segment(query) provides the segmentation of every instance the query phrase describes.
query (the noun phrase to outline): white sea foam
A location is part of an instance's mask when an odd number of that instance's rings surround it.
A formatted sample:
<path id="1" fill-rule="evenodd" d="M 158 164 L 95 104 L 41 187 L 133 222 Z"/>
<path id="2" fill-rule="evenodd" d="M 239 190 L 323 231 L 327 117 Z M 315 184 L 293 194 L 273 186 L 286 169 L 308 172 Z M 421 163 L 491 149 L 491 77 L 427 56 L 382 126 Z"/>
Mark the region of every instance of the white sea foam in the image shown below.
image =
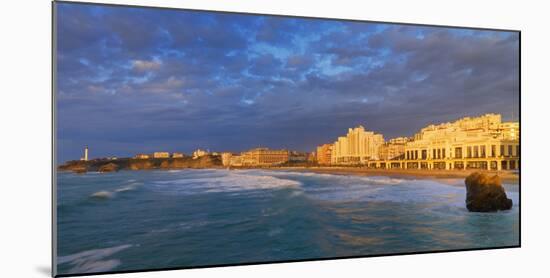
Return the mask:
<path id="1" fill-rule="evenodd" d="M 324 183 L 329 185 L 327 186 L 308 188 L 307 193 L 310 198 L 315 198 L 328 201 L 348 201 L 387 202 L 425 203 L 443 199 L 447 203 L 463 206 L 463 200 L 459 198 L 454 198 L 450 201 L 448 196 L 461 196 L 465 194 L 464 188 L 449 185 L 429 180 L 421 180 L 401 179 L 385 177 L 345 176 L 334 176 Z"/>
<path id="2" fill-rule="evenodd" d="M 114 191 L 116 192 L 122 192 L 134 190 L 136 188 L 133 186 L 126 186 L 119 188 Z"/>
<path id="3" fill-rule="evenodd" d="M 279 227 L 271 229 L 268 232 L 268 236 L 271 237 L 281 234 L 283 231 L 283 229 Z"/>
<path id="4" fill-rule="evenodd" d="M 154 183 L 154 188 L 175 193 L 181 193 L 185 194 L 211 192 L 229 192 L 253 190 L 275 189 L 289 187 L 299 187 L 301 183 L 294 180 L 286 179 L 265 175 L 252 175 L 238 171 L 238 173 L 232 172 L 225 172 L 221 176 L 219 172 L 212 175 L 196 176 L 168 181 L 159 181 Z"/>
<path id="5" fill-rule="evenodd" d="M 297 197 L 303 195 L 304 192 L 302 191 L 294 190 L 296 191 L 292 191 L 290 195 L 290 197 Z"/>
<path id="6" fill-rule="evenodd" d="M 171 173 L 178 173 L 183 171 L 185 170 L 176 170 L 172 169 L 174 170 L 166 170 L 166 172 Z"/>
<path id="7" fill-rule="evenodd" d="M 308 172 L 276 171 L 271 171 L 263 173 L 276 176 L 285 176 L 308 177 L 313 177 L 318 179 L 329 180 L 334 180 L 339 182 L 337 183 L 359 183 L 369 185 L 396 185 L 401 183 L 405 180 L 401 179 L 381 176 L 366 176 L 344 175 L 331 174 L 321 173 Z"/>
<path id="8" fill-rule="evenodd" d="M 290 197 L 303 196 L 328 201 L 355 201 L 378 202 L 425 203 L 441 202 L 451 206 L 464 207 L 465 187 L 453 185 L 435 180 L 416 179 L 404 179 L 379 176 L 360 176 L 302 172 L 261 170 L 255 169 L 230 171 L 205 169 L 207 170 L 178 170 L 172 180 L 155 181 L 152 185 L 154 190 L 172 194 L 191 194 L 215 192 L 229 192 L 233 194 L 242 194 L 246 191 L 291 188 L 298 189 L 291 192 Z M 516 205 L 519 199 L 517 192 L 506 192 Z M 314 186 L 303 186 L 302 182 L 306 183 L 313 178 L 317 181 Z"/>
<path id="9" fill-rule="evenodd" d="M 103 199 L 107 199 L 112 198 L 114 194 L 112 192 L 106 191 L 99 191 L 90 195 L 90 197 L 94 198 Z"/>
<path id="10" fill-rule="evenodd" d="M 101 272 L 109 271 L 115 268 L 121 264 L 121 261 L 117 259 L 108 259 L 106 258 L 133 246 L 129 244 L 123 245 L 107 248 L 89 250 L 70 255 L 58 257 L 57 262 L 60 264 L 69 264 L 73 267 L 68 271 L 71 273 L 78 273 Z"/>
<path id="11" fill-rule="evenodd" d="M 133 182 L 129 184 L 116 189 L 115 188 L 115 192 L 122 192 L 135 190 L 138 186 L 139 185 L 140 185 L 143 183 Z"/>

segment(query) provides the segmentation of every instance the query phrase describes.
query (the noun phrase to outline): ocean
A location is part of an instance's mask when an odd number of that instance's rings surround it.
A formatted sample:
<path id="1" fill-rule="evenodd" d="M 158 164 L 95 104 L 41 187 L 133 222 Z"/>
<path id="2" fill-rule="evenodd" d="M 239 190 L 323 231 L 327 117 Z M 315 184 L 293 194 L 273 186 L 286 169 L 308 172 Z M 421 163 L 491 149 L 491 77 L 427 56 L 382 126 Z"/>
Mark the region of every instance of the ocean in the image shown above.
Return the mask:
<path id="1" fill-rule="evenodd" d="M 519 245 L 519 203 L 518 184 L 505 184 L 508 197 L 515 203 L 512 210 L 493 213 L 472 213 L 465 208 L 465 187 L 462 179 L 405 179 L 385 177 L 346 176 L 303 172 L 256 170 L 174 170 L 122 171 L 114 173 L 89 173 L 82 175 L 64 172 L 57 174 L 57 274 L 66 274 L 153 269 L 327 258 L 431 251 L 509 246 Z"/>

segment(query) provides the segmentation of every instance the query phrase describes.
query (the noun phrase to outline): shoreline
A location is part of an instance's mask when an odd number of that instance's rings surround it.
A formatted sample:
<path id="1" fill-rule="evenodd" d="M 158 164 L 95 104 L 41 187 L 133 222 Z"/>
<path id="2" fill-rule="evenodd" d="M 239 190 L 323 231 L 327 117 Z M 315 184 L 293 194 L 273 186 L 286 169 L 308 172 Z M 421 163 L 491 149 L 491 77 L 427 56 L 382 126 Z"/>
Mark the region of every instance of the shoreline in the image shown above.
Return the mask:
<path id="1" fill-rule="evenodd" d="M 406 170 L 402 169 L 375 169 L 361 168 L 339 167 L 281 167 L 279 168 L 261 168 L 266 170 L 285 171 L 290 170 L 300 172 L 308 172 L 324 174 L 343 175 L 366 176 L 383 176 L 396 178 L 413 179 L 463 179 L 472 173 L 477 172 L 481 172 L 490 175 L 498 175 L 503 182 L 508 182 L 519 183 L 519 176 L 516 172 L 508 171 L 475 170 L 426 170 L 410 169 Z"/>
<path id="2" fill-rule="evenodd" d="M 463 170 L 409 169 L 381 169 L 361 167 L 331 166 L 298 165 L 290 166 L 260 166 L 224 167 L 219 159 L 208 157 L 202 157 L 198 159 L 182 158 L 170 159 L 138 159 L 124 158 L 116 160 L 106 160 L 98 159 L 90 161 L 71 161 L 57 167 L 57 171 L 61 172 L 68 171 L 82 174 L 88 172 L 114 172 L 122 170 L 136 171 L 137 170 L 169 170 L 192 169 L 220 169 L 239 170 L 254 169 L 274 171 L 292 171 L 339 175 L 370 176 L 382 176 L 409 179 L 463 179 L 472 173 L 477 172 L 481 172 L 490 175 L 498 175 L 502 181 L 515 183 L 519 183 L 519 171 L 513 171 L 477 170 L 479 169 Z"/>

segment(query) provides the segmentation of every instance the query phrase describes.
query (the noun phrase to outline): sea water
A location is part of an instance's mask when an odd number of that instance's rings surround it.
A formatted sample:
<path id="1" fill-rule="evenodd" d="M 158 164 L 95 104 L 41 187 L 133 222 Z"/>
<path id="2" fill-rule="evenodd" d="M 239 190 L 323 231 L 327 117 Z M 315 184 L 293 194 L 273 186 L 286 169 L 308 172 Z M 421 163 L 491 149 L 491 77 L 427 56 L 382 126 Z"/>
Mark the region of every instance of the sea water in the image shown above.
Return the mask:
<path id="1" fill-rule="evenodd" d="M 58 274 L 153 269 L 340 257 L 508 246 L 519 245 L 519 197 L 517 184 L 505 184 L 508 196 L 514 203 L 512 210 L 493 213 L 472 213 L 465 208 L 465 187 L 462 179 L 404 179 L 385 177 L 348 176 L 312 173 L 258 170 L 153 170 L 149 171 L 122 171 L 114 173 L 89 173 L 85 174 L 61 173 L 57 174 L 57 260 Z"/>

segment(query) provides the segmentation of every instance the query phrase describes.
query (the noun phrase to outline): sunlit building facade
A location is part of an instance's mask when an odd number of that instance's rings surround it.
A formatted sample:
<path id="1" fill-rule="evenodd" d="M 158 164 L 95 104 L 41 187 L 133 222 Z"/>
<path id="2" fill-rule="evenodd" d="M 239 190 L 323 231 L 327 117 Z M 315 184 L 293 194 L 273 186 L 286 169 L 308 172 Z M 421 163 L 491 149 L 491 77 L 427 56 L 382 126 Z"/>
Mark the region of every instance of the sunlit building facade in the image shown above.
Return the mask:
<path id="1" fill-rule="evenodd" d="M 149 159 L 150 157 L 150 155 L 146 154 L 138 154 L 134 156 L 134 159 Z"/>
<path id="2" fill-rule="evenodd" d="M 323 165 L 327 165 L 331 164 L 331 154 L 333 146 L 333 144 L 324 144 L 317 147 L 316 158 L 318 164 Z"/>
<path id="3" fill-rule="evenodd" d="M 241 153 L 242 159 L 242 166 L 264 166 L 281 164 L 285 163 L 289 161 L 289 150 L 273 150 L 266 148 L 256 148 L 251 150 Z"/>
<path id="4" fill-rule="evenodd" d="M 378 164 L 375 166 L 386 168 L 424 169 L 471 169 L 494 170 L 514 170 L 519 169 L 520 148 L 519 143 L 519 122 L 501 122 L 501 114 L 487 114 L 479 117 L 467 117 L 453 122 L 427 126 L 414 135 L 413 139 L 405 144 L 403 161 L 386 161 L 382 164 Z"/>
<path id="5" fill-rule="evenodd" d="M 230 166 L 231 164 L 231 159 L 233 155 L 231 152 L 223 152 L 222 154 L 221 152 L 222 165 L 225 166 Z"/>
<path id="6" fill-rule="evenodd" d="M 170 156 L 171 155 L 167 152 L 154 152 L 153 154 L 153 158 L 169 158 Z"/>
<path id="7" fill-rule="evenodd" d="M 379 156 L 381 160 L 398 160 L 404 158 L 405 149 L 405 145 L 410 139 L 406 137 L 397 137 L 399 138 L 394 138 L 385 143 L 379 147 Z"/>
<path id="8" fill-rule="evenodd" d="M 193 152 L 193 159 L 196 159 L 201 157 L 204 156 L 208 155 L 209 153 L 208 151 L 200 149 L 198 149 Z"/>
<path id="9" fill-rule="evenodd" d="M 380 160 L 379 151 L 379 147 L 384 144 L 384 138 L 382 134 L 378 134 L 371 131 L 366 131 L 362 125 L 354 128 L 350 128 L 346 136 L 340 137 L 337 140 L 333 145 L 331 155 L 331 164 L 364 164 L 371 160 Z"/>
<path id="10" fill-rule="evenodd" d="M 184 154 L 182 153 L 175 152 L 172 154 L 172 158 L 183 158 L 184 156 Z"/>

